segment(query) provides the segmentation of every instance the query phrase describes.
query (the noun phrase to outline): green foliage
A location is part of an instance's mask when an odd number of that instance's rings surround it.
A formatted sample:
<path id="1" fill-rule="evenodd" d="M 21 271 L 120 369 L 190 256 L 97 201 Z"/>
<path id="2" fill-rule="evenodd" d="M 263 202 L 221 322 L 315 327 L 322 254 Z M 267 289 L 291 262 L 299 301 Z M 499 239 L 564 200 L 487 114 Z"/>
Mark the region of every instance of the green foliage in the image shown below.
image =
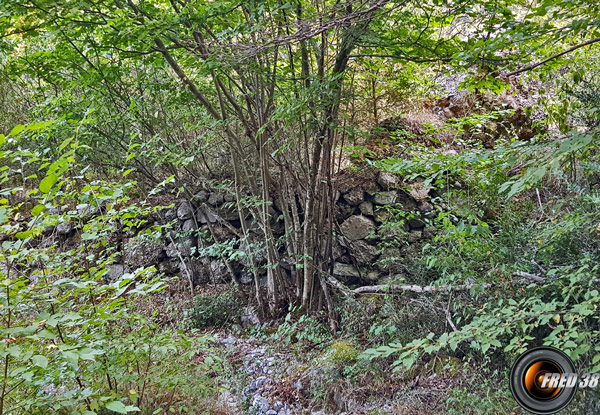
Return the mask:
<path id="1" fill-rule="evenodd" d="M 271 337 L 288 345 L 292 345 L 296 344 L 302 347 L 308 345 L 318 345 L 327 341 L 331 338 L 331 334 L 323 324 L 315 318 L 304 314 L 297 318 L 294 317 L 297 308 L 292 307 L 281 324 L 277 327 L 277 331 Z"/>
<path id="2" fill-rule="evenodd" d="M 193 408 L 193 403 L 176 395 L 185 391 L 201 397 L 211 394 L 215 385 L 206 374 L 220 368 L 218 359 L 211 357 L 208 337 L 191 337 L 181 332 L 163 331 L 136 307 L 141 298 L 160 292 L 166 285 L 154 268 L 142 268 L 108 279 L 109 267 L 117 258 L 114 234 L 134 229 L 151 210 L 130 202 L 127 193 L 133 183 L 116 184 L 100 181 L 90 181 L 78 171 L 77 157 L 80 149 L 76 136 L 65 140 L 54 157 L 24 147 L 24 134 L 46 134 L 45 123 L 15 127 L 1 149 L 0 158 L 5 168 L 0 174 L 3 187 L 0 208 L 0 363 L 6 376 L 0 394 L 0 414 L 70 414 L 131 413 L 154 414 L 171 412 L 182 413 Z M 74 247 L 63 246 L 59 238 L 45 244 L 42 235 L 49 235 L 58 224 L 68 224 L 82 241 Z M 203 351 L 207 354 L 200 364 L 189 364 Z M 41 179 L 31 172 L 45 172 Z"/>
<path id="3" fill-rule="evenodd" d="M 508 388 L 498 388 L 498 384 L 489 381 L 489 379 L 480 379 L 481 382 L 478 387 L 474 390 L 470 388 L 454 388 L 449 391 L 450 396 L 446 402 L 446 406 L 448 415 L 458 415 L 511 414 L 520 413 L 520 409 L 511 397 Z"/>
<path id="4" fill-rule="evenodd" d="M 455 306 L 463 309 L 450 317 L 459 329 L 452 331 L 392 341 L 386 345 L 369 349 L 362 355 L 369 358 L 395 356 L 395 370 L 412 368 L 424 355 L 434 356 L 445 353 L 466 355 L 470 359 L 488 364 L 505 362 L 505 366 L 518 354 L 530 347 L 542 344 L 551 345 L 562 349 L 587 370 L 600 370 L 597 357 L 600 347 L 595 338 L 600 322 L 595 311 L 600 300 L 597 277 L 600 267 L 598 252 L 598 197 L 590 194 L 569 202 L 559 202 L 545 207 L 547 212 L 554 212 L 554 216 L 541 222 L 533 204 L 527 203 L 520 207 L 511 203 L 485 232 L 473 232 L 456 220 L 441 214 L 435 222 L 442 230 L 426 247 L 427 254 L 422 259 L 427 266 L 443 276 L 435 284 L 463 284 L 469 276 L 474 284 L 468 296 L 464 295 Z M 530 281 L 520 282 L 513 272 L 520 269 L 539 274 L 540 268 L 545 281 L 534 285 Z M 483 289 L 475 283 L 494 283 L 498 286 Z M 464 309 L 465 304 L 475 304 L 470 308 Z"/>
<path id="5" fill-rule="evenodd" d="M 516 300 L 512 299 L 491 301 L 478 310 L 470 321 L 462 326 L 460 330 L 436 336 L 432 333 L 424 338 L 414 340 L 405 344 L 395 342 L 364 352 L 367 357 L 384 357 L 399 354 L 394 366 L 398 370 L 402 368 L 408 369 L 414 365 L 421 354 L 435 354 L 445 350 L 454 352 L 460 347 L 464 347 L 472 355 L 488 360 L 494 355 L 487 352 L 497 350 L 514 355 L 518 354 L 535 345 L 538 338 L 542 339 L 543 344 L 553 346 L 565 351 L 575 360 L 585 358 L 589 359 L 600 351 L 600 347 L 594 339 L 594 334 L 600 322 L 594 312 L 600 299 L 598 291 L 592 288 L 595 284 L 593 278 L 600 268 L 584 266 L 576 269 L 563 269 L 564 274 L 559 277 L 552 273 L 557 278 L 549 287 L 544 287 L 544 291 L 548 290 L 543 299 L 538 294 Z M 596 365 L 591 370 L 599 370 L 600 366 Z"/>
<path id="6" fill-rule="evenodd" d="M 114 276 L 109 267 L 119 260 L 119 235 L 135 234 L 150 220 L 162 188 L 190 196 L 195 187 L 222 181 L 242 199 L 225 205 L 247 215 L 261 239 L 250 240 L 241 217 L 242 236 L 210 243 L 194 254 L 227 262 L 259 262 L 258 273 L 281 266 L 279 256 L 321 265 L 325 224 L 333 219 L 324 194 L 333 195 L 328 173 L 345 164 L 344 151 L 355 161 L 378 157 L 378 148 L 360 141 L 385 116 L 431 106 L 422 100 L 443 72 L 467 76 L 462 86 L 474 94 L 518 91 L 541 79 L 548 133 L 521 143 L 508 128 L 490 150 L 481 144 L 512 110 L 486 112 L 481 108 L 440 128 L 428 123 L 421 135 L 402 129 L 390 133 L 393 149 L 403 157 L 376 162 L 376 166 L 433 187 L 439 196 L 425 222 L 436 234 L 413 258 L 388 257 L 386 262 L 402 262 L 403 278 L 448 285 L 474 283 L 472 290 L 449 297 L 413 298 L 403 304 L 386 299 L 361 306 L 342 304 L 342 322 L 374 347 L 365 356 L 395 356 L 397 368 L 417 365 L 424 355 L 460 354 L 479 361 L 505 360 L 539 340 L 562 347 L 586 366 L 599 365 L 596 276 L 598 272 L 598 105 L 597 56 L 584 47 L 558 57 L 556 53 L 600 36 L 599 6 L 589 1 L 468 0 L 449 4 L 435 0 L 416 2 L 258 1 L 119 1 L 13 0 L 0 3 L 0 124 L 3 129 L 0 139 L 0 306 L 0 364 L 4 364 L 7 380 L 0 394 L 0 414 L 172 412 L 193 411 L 181 396 L 198 397 L 213 390 L 207 374 L 220 368 L 205 338 L 162 330 L 138 309 L 140 297 L 159 294 L 166 283 L 152 267 Z M 332 340 L 329 332 L 317 317 L 290 313 L 272 336 L 283 345 L 313 346 Z M 230 292 L 213 297 L 199 296 L 190 313 L 192 326 L 203 327 L 234 322 L 241 307 Z M 407 246 L 406 221 L 422 213 L 394 206 L 385 208 L 380 249 Z M 545 284 L 517 286 L 514 271 L 541 272 Z M 444 146 L 434 135 L 441 132 L 449 136 L 453 149 L 439 150 L 415 143 L 417 137 Z M 517 83 L 504 73 L 547 59 Z M 278 218 L 272 218 L 272 198 L 292 206 Z M 272 308 L 289 286 L 268 286 Z M 281 218 L 288 232 L 279 241 L 269 236 Z M 354 350 L 340 348 L 340 361 L 354 361 Z M 152 225 L 143 236 L 157 239 L 163 230 Z M 451 402 L 450 410 L 465 410 Z"/>
<path id="7" fill-rule="evenodd" d="M 340 364 L 347 364 L 354 363 L 357 359 L 359 355 L 359 351 L 348 341 L 339 340 L 334 342 L 330 347 L 331 354 L 329 358 L 332 362 Z"/>
<path id="8" fill-rule="evenodd" d="M 217 326 L 222 326 L 237 323 L 241 314 L 241 300 L 235 296 L 237 295 L 231 290 L 216 295 L 209 293 L 196 296 L 193 306 L 189 311 L 189 317 L 191 326 L 195 328 L 201 328 Z"/>

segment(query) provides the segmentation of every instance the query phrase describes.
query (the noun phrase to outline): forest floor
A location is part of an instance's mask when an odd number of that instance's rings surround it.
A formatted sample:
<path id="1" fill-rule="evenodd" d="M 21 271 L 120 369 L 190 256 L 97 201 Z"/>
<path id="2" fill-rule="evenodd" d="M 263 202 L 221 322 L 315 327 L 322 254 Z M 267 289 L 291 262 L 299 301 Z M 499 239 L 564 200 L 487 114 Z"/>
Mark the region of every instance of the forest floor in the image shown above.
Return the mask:
<path id="1" fill-rule="evenodd" d="M 224 389 L 219 398 L 219 406 L 234 414 L 294 415 L 298 414 L 323 415 L 336 414 L 340 415 L 411 414 L 443 414 L 449 389 L 460 386 L 464 379 L 460 376 L 439 376 L 434 373 L 428 376 L 407 380 L 390 378 L 388 383 L 379 390 L 341 378 L 337 368 L 319 363 L 328 361 L 327 351 L 317 350 L 308 351 L 304 354 L 295 354 L 272 341 L 258 340 L 254 337 L 242 336 L 223 332 L 217 335 L 227 362 L 229 376 L 223 385 Z"/>
<path id="2" fill-rule="evenodd" d="M 236 321 L 219 328 L 206 328 L 195 332 L 199 335 L 213 337 L 214 354 L 222 360 L 223 370 L 215 379 L 219 388 L 211 413 L 226 415 L 404 415 L 422 414 L 447 415 L 490 413 L 492 407 L 497 414 L 521 414 L 514 400 L 511 405 L 508 400 L 508 393 L 486 395 L 487 385 L 477 370 L 465 363 L 434 358 L 427 364 L 409 371 L 394 372 L 391 367 L 393 359 L 380 359 L 373 361 L 359 358 L 359 352 L 365 347 L 358 338 L 335 338 L 325 331 L 320 331 L 313 320 L 297 320 L 288 313 L 288 317 L 265 321 L 259 325 L 242 328 Z M 173 279 L 164 290 L 148 299 L 146 310 L 154 313 L 154 320 L 164 327 L 185 328 L 186 315 L 183 310 L 189 310 L 194 303 L 183 279 Z M 196 295 L 216 294 L 224 288 L 217 286 L 205 286 L 196 288 Z M 464 402 L 476 398 L 478 403 L 463 408 Z"/>

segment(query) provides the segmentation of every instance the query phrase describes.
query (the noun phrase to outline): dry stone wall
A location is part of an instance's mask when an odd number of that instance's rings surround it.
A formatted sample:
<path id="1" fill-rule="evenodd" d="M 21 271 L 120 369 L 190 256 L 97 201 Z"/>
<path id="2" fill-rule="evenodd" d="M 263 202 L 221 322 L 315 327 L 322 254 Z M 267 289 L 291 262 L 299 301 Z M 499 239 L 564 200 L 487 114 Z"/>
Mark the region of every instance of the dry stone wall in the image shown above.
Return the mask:
<path id="1" fill-rule="evenodd" d="M 173 206 L 147 218 L 143 226 L 120 235 L 117 242 L 120 250 L 119 262 L 108 267 L 107 279 L 116 279 L 121 275 L 141 267 L 155 266 L 158 272 L 192 279 L 195 285 L 230 282 L 234 279 L 245 285 L 254 283 L 252 268 L 265 265 L 267 261 L 262 242 L 263 232 L 248 214 L 243 220 L 250 233 L 248 240 L 242 240 L 240 217 L 234 205 L 234 196 L 226 192 L 202 190 L 189 200 L 178 200 Z M 430 201 L 432 190 L 420 183 L 404 184 L 399 176 L 388 173 L 374 171 L 369 179 L 356 185 L 339 185 L 335 211 L 336 221 L 332 267 L 334 276 L 346 284 L 355 285 L 380 284 L 405 272 L 405 264 L 419 254 L 425 240 L 430 238 L 432 230 L 425 225 L 435 212 Z M 283 237 L 284 227 L 281 213 L 276 199 L 271 208 L 272 219 L 271 226 L 276 237 Z M 76 239 L 78 230 L 71 228 L 56 229 L 64 244 L 69 244 L 69 239 Z M 290 276 L 293 263 L 282 247 L 280 267 Z M 162 236 L 156 239 L 148 236 L 148 227 L 157 225 L 163 228 Z"/>

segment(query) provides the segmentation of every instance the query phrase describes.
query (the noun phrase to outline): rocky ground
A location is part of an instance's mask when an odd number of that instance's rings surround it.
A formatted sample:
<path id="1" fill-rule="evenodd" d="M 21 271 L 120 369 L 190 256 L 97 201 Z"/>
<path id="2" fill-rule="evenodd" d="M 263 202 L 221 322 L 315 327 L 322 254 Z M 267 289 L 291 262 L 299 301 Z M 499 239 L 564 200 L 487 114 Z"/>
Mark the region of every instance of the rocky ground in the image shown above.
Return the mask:
<path id="1" fill-rule="evenodd" d="M 340 382 L 344 387 L 335 387 L 325 393 L 330 395 L 330 402 L 318 400 L 310 397 L 320 388 L 339 379 L 338 369 L 319 363 L 328 359 L 327 351 L 312 361 L 305 359 L 308 355 L 300 356 L 295 355 L 288 349 L 254 339 L 226 333 L 221 333 L 218 338 L 233 375 L 223 385 L 224 389 L 219 399 L 219 405 L 231 414 L 250 415 L 353 415 L 442 413 L 448 389 L 462 384 L 461 377 L 440 376 L 434 373 L 405 379 L 390 374 L 388 382 L 379 392 L 373 390 L 365 394 L 365 387 L 358 383 L 354 385 L 348 382 Z"/>

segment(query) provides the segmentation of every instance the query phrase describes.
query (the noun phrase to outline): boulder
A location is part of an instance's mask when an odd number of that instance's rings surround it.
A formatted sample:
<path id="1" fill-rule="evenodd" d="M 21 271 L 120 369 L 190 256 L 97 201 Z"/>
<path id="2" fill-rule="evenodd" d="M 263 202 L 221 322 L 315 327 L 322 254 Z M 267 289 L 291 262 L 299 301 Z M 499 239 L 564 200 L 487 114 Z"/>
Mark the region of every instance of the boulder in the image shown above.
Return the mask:
<path id="1" fill-rule="evenodd" d="M 434 211 L 434 206 L 430 203 L 426 201 L 423 201 L 418 204 L 419 211 L 425 214 L 429 213 Z"/>
<path id="2" fill-rule="evenodd" d="M 334 260 L 336 260 L 343 256 L 347 251 L 345 247 L 341 244 L 340 240 L 336 237 L 334 237 L 332 243 L 332 253 Z"/>
<path id="3" fill-rule="evenodd" d="M 209 193 L 208 192 L 204 190 L 200 190 L 193 198 L 196 203 L 200 204 L 205 202 L 208 201 L 209 195 Z"/>
<path id="4" fill-rule="evenodd" d="M 125 264 L 131 266 L 132 268 L 145 267 L 159 263 L 161 259 L 165 256 L 162 242 L 145 237 L 139 237 L 130 238 L 125 240 L 123 248 L 123 256 Z"/>
<path id="5" fill-rule="evenodd" d="M 222 194 L 221 193 L 213 192 L 215 193 L 211 193 L 207 201 L 207 203 L 213 206 L 219 206 L 224 203 L 224 198 Z"/>
<path id="6" fill-rule="evenodd" d="M 398 196 L 397 192 L 393 191 L 388 191 L 386 192 L 379 192 L 375 194 L 373 198 L 373 202 L 377 205 L 389 205 L 393 204 L 397 201 L 398 197 Z"/>
<path id="7" fill-rule="evenodd" d="M 64 222 L 59 224 L 56 227 L 56 232 L 60 235 L 66 236 L 70 235 L 73 231 L 73 227 L 72 223 Z"/>
<path id="8" fill-rule="evenodd" d="M 196 229 L 196 224 L 194 220 L 195 219 L 187 219 L 182 225 L 182 231 L 187 233 L 191 231 Z"/>
<path id="9" fill-rule="evenodd" d="M 187 265 L 189 270 L 192 275 L 194 285 L 196 286 L 209 283 L 210 281 L 208 269 L 208 260 L 204 258 L 201 259 L 192 257 L 188 259 Z"/>
<path id="10" fill-rule="evenodd" d="M 351 247 L 351 251 L 357 263 L 361 265 L 370 265 L 377 258 L 378 254 L 376 247 L 369 244 L 362 240 L 359 240 L 352 243 Z"/>
<path id="11" fill-rule="evenodd" d="M 337 204 L 336 202 L 336 209 L 335 215 L 338 222 L 343 221 L 349 218 L 354 212 L 354 206 L 353 206 L 343 203 L 338 202 Z"/>
<path id="12" fill-rule="evenodd" d="M 42 229 L 41 234 L 44 236 L 50 236 L 56 230 L 56 226 L 48 224 L 44 224 Z"/>
<path id="13" fill-rule="evenodd" d="M 173 208 L 167 208 L 169 209 L 165 209 L 164 214 L 165 218 L 169 223 L 177 217 L 177 209 Z"/>
<path id="14" fill-rule="evenodd" d="M 390 189 L 398 186 L 398 180 L 397 176 L 391 173 L 387 172 L 380 172 L 377 182 L 383 189 L 388 190 Z"/>
<path id="15" fill-rule="evenodd" d="M 374 210 L 373 205 L 371 202 L 365 201 L 361 203 L 360 202 L 359 209 L 360 211 L 363 215 L 368 216 L 374 216 Z"/>
<path id="16" fill-rule="evenodd" d="M 203 224 L 210 223 L 216 223 L 218 219 L 217 220 L 217 216 L 210 212 L 204 212 L 204 210 L 200 209 L 196 212 L 196 216 L 199 223 Z"/>
<path id="17" fill-rule="evenodd" d="M 352 206 L 356 206 L 360 204 L 360 203 L 364 201 L 364 191 L 361 189 L 353 189 L 343 195 L 345 202 Z"/>
<path id="18" fill-rule="evenodd" d="M 193 211 L 192 207 L 188 201 L 183 201 L 179 206 L 177 210 L 177 215 L 178 219 L 184 221 L 193 217 Z"/>
<path id="19" fill-rule="evenodd" d="M 231 206 L 226 208 L 224 207 L 219 208 L 216 213 L 221 219 L 228 221 L 239 220 L 239 216 L 237 208 L 235 206 Z M 278 215 L 274 214 L 273 213 L 272 218 L 276 218 Z"/>
<path id="20" fill-rule="evenodd" d="M 129 268 L 123 264 L 110 264 L 105 267 L 106 271 L 103 277 L 110 282 L 116 281 L 120 278 L 125 274 L 130 272 Z"/>
<path id="21" fill-rule="evenodd" d="M 188 257 L 192 255 L 192 249 L 195 245 L 194 241 L 192 237 L 186 237 L 178 239 L 174 243 L 170 243 L 165 249 L 167 257 L 172 258 L 178 258 L 180 254 L 183 258 Z"/>
<path id="22" fill-rule="evenodd" d="M 408 241 L 409 243 L 413 243 L 416 242 L 422 238 L 422 236 L 423 232 L 420 230 L 412 230 L 414 231 L 410 231 L 408 235 Z"/>
<path id="23" fill-rule="evenodd" d="M 414 210 L 417 206 L 417 204 L 413 198 L 407 193 L 401 190 L 397 192 L 398 197 L 396 202 L 401 204 L 405 210 L 410 211 Z"/>
<path id="24" fill-rule="evenodd" d="M 425 229 L 425 224 L 421 219 L 414 217 L 409 219 L 408 220 L 408 224 L 411 230 L 422 230 L 424 227 Z"/>
<path id="25" fill-rule="evenodd" d="M 255 394 L 253 398 L 252 397 L 251 409 L 251 413 L 257 415 L 264 415 L 269 411 L 270 405 L 268 401 L 259 394 Z"/>
<path id="26" fill-rule="evenodd" d="M 224 226 L 215 226 L 213 225 L 212 227 L 214 235 L 220 241 L 233 239 L 237 236 L 230 229 Z M 208 229 L 208 225 L 202 228 L 204 229 L 206 234 L 209 235 L 210 233 L 210 229 Z"/>
<path id="27" fill-rule="evenodd" d="M 226 264 L 222 261 L 218 260 L 210 261 L 209 268 L 209 277 L 211 282 L 215 284 L 223 283 L 228 281 L 232 278 L 229 272 L 229 269 Z"/>
<path id="28" fill-rule="evenodd" d="M 181 262 L 177 259 L 168 259 L 170 260 L 163 261 L 158 264 L 158 269 L 161 273 L 170 275 L 172 274 L 176 274 L 180 272 L 180 268 Z"/>
<path id="29" fill-rule="evenodd" d="M 360 215 L 353 215 L 341 224 L 341 230 L 343 234 L 347 239 L 352 240 L 356 240 L 363 239 L 376 230 L 375 223 L 370 219 L 364 216 Z"/>
<path id="30" fill-rule="evenodd" d="M 409 192 L 410 196 L 414 199 L 419 202 L 425 201 L 428 198 L 429 192 L 432 188 L 430 185 L 425 185 L 422 183 L 413 183 Z"/>
<path id="31" fill-rule="evenodd" d="M 338 262 L 334 262 L 333 275 L 337 277 L 341 277 L 341 280 L 345 282 L 350 282 L 356 279 L 360 278 L 360 274 L 359 270 L 350 264 L 346 264 Z"/>

